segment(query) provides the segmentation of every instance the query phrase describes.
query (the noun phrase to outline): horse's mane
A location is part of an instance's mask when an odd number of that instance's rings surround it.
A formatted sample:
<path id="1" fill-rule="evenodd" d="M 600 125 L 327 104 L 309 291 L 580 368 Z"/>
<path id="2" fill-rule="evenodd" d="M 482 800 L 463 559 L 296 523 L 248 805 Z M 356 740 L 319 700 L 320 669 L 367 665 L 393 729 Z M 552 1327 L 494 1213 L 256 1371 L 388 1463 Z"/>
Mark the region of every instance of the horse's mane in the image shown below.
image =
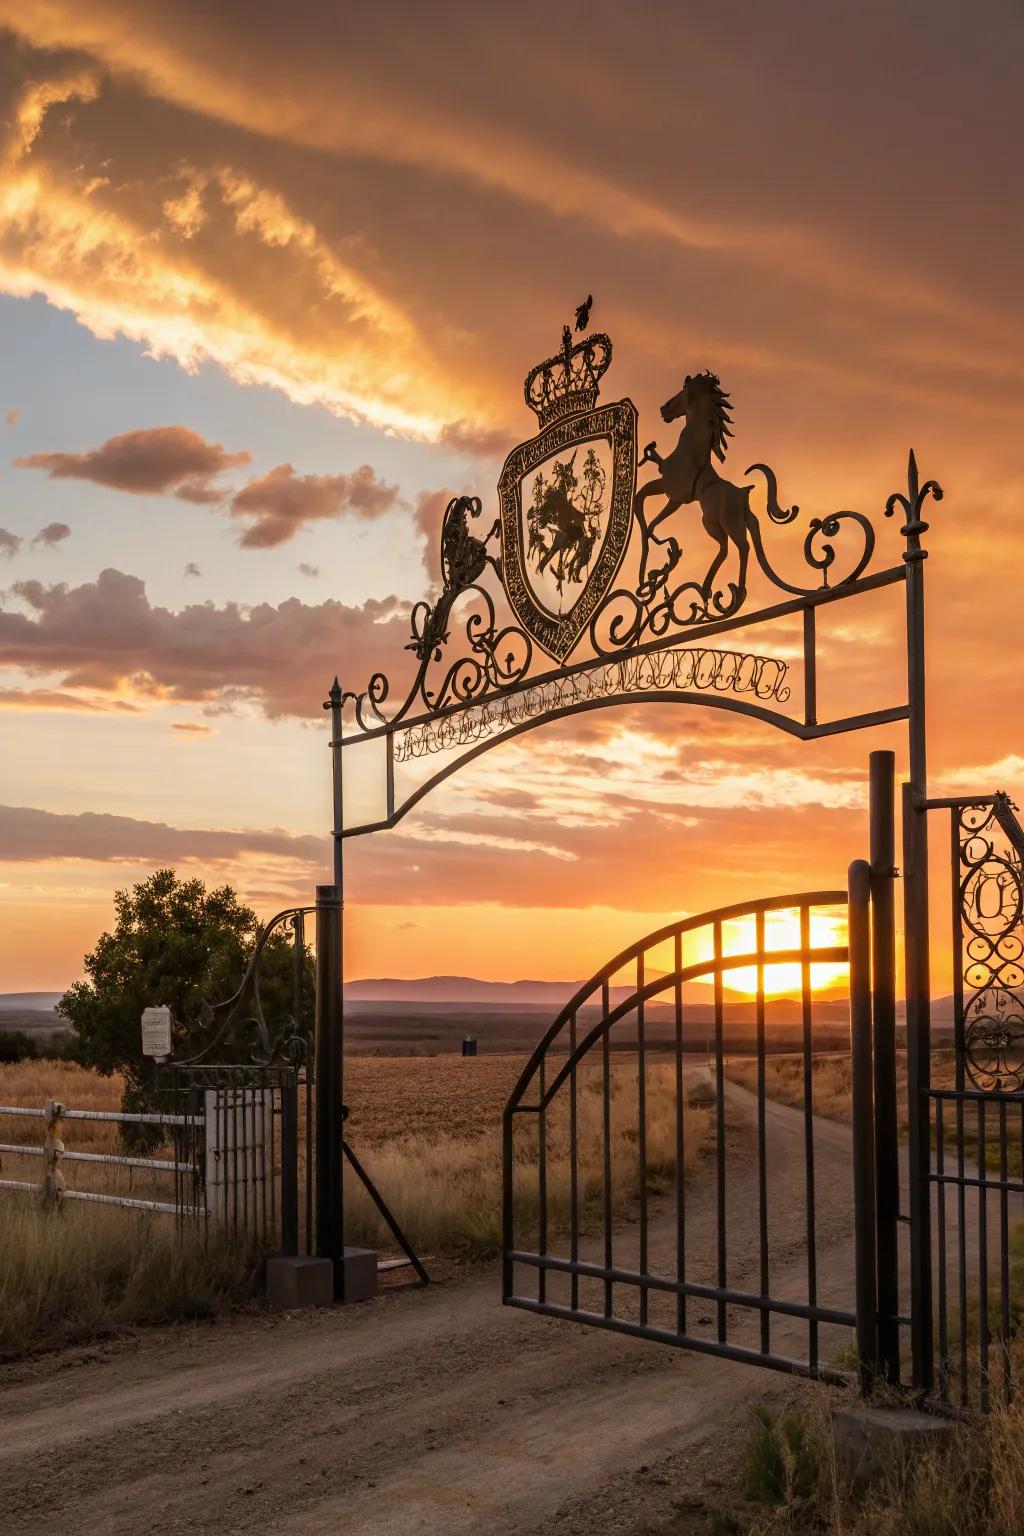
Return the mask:
<path id="1" fill-rule="evenodd" d="M 731 398 L 722 390 L 719 377 L 707 370 L 693 376 L 691 381 L 694 386 L 698 386 L 709 396 L 712 433 L 711 451 L 724 464 L 728 446 L 726 439 L 734 435 L 731 431 L 732 417 L 728 414 L 732 408 Z"/>

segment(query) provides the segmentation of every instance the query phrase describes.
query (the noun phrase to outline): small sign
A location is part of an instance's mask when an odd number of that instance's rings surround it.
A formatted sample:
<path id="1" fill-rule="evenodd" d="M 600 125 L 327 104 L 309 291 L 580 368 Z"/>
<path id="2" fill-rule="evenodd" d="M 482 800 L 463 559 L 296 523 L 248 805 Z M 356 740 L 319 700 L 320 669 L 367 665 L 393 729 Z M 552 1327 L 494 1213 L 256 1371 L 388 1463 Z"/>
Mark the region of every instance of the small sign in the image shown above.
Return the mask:
<path id="1" fill-rule="evenodd" d="M 141 1020 L 142 1038 L 142 1052 L 146 1056 L 158 1059 L 169 1057 L 171 1053 L 171 1012 L 168 1006 L 157 1006 L 144 1009 Z"/>

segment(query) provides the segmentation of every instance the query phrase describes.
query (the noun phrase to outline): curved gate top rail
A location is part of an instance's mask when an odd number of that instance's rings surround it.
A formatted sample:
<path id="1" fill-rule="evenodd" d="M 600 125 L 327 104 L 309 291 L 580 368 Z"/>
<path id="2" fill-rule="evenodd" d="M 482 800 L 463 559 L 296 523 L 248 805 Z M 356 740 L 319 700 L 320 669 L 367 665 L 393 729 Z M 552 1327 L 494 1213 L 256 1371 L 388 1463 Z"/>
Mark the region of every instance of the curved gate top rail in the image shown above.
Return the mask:
<path id="1" fill-rule="evenodd" d="M 860 1001 L 866 984 L 867 864 L 852 866 L 850 889 L 796 893 L 730 905 L 665 925 L 622 951 L 573 995 L 539 1043 L 507 1103 L 503 1124 L 503 1298 L 506 1304 L 682 1347 L 830 1379 L 848 1379 L 828 1351 L 861 1327 L 861 1302 L 831 1277 L 819 1288 L 813 1062 L 816 1005 L 811 968 L 824 963 L 857 966 Z M 769 1110 L 765 1062 L 770 1051 L 764 974 L 777 965 L 799 966 L 795 1020 L 803 1091 L 801 1110 Z M 758 987 L 745 1008 L 756 1082 L 754 1094 L 725 1079 L 729 972 L 754 969 Z M 770 1199 L 773 1138 L 781 1133 L 789 1167 L 798 1143 L 802 1174 L 783 1202 Z M 811 934 L 814 915 L 838 907 L 847 911 L 849 930 L 845 943 L 818 942 Z M 870 1023 L 855 1006 L 857 1073 L 870 1072 Z M 771 948 L 770 918 L 792 912 L 796 941 Z M 754 944 L 726 952 L 725 925 L 751 920 Z M 711 953 L 684 964 L 683 937 L 704 930 L 711 935 Z M 684 999 L 684 983 L 703 976 L 712 980 L 713 1008 Z M 666 943 L 675 946 L 669 971 L 649 977 L 647 958 Z M 737 1144 L 749 1147 L 745 1186 L 736 1173 Z M 872 1177 L 868 1119 L 868 1141 L 859 1143 L 867 1177 Z M 794 1347 L 793 1328 L 806 1329 L 806 1355 Z M 708 1150 L 695 1158 L 693 1137 L 708 1135 Z M 827 1201 L 842 1199 L 830 1168 Z M 781 1320 L 788 1336 L 773 1342 L 773 1319 Z M 627 986 L 612 988 L 615 975 L 632 969 Z M 845 1173 L 855 1179 L 854 1159 L 846 1158 Z M 668 1006 L 649 1006 L 666 993 Z"/>
<path id="2" fill-rule="evenodd" d="M 534 1050 L 510 1096 L 507 1113 L 542 1107 L 521 1105 L 522 1097 L 550 1048 L 584 1008 L 596 1002 L 602 1009 L 601 1021 L 571 1050 L 570 1057 L 546 1092 L 548 1100 L 556 1092 L 572 1064 L 588 1052 L 607 1030 L 640 1006 L 672 988 L 711 975 L 723 980 L 728 971 L 795 963 L 842 963 L 848 959 L 848 946 L 813 946 L 808 932 L 807 941 L 784 949 L 765 949 L 763 928 L 756 921 L 771 912 L 800 911 L 802 932 L 804 913 L 813 910 L 847 905 L 848 893 L 844 890 L 822 890 L 736 903 L 676 920 L 634 942 L 608 961 L 568 1000 Z M 721 930 L 726 923 L 754 917 L 760 942 L 753 951 L 730 953 L 722 949 Z M 678 941 L 675 967 L 646 982 L 642 964 L 644 955 L 672 940 Z M 680 947 L 684 936 L 708 928 L 715 936 L 711 955 L 683 967 Z M 634 990 L 611 1007 L 609 996 L 611 979 L 633 962 L 637 965 L 637 983 Z"/>

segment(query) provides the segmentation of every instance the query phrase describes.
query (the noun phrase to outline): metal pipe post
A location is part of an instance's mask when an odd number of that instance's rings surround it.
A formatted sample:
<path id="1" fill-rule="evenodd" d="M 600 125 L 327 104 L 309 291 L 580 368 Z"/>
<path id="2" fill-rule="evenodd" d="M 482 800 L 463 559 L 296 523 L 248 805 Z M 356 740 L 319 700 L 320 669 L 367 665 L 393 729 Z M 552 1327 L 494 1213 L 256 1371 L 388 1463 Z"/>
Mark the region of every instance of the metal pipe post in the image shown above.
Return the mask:
<path id="1" fill-rule="evenodd" d="M 911 451 L 908 462 L 907 520 L 902 530 L 908 544 L 903 558 L 908 567 L 906 583 L 909 728 L 909 781 L 903 795 L 904 928 L 907 1017 L 911 1264 L 911 1332 L 914 1387 L 930 1393 L 933 1383 L 932 1266 L 930 1174 L 930 988 L 927 793 L 924 563 L 928 552 L 921 547 L 921 537 L 928 527 L 920 515 L 922 506 L 929 493 L 940 499 L 942 492 L 932 481 L 921 486 L 915 455 Z"/>
<path id="2" fill-rule="evenodd" d="M 894 807 L 895 756 L 891 751 L 875 751 L 870 754 L 870 862 L 871 866 L 874 1102 L 879 1331 L 879 1356 L 887 1380 L 894 1385 L 900 1380 L 899 1331 L 898 1232 L 900 1196 L 896 1075 L 895 950 L 895 830 Z"/>
<path id="3" fill-rule="evenodd" d="M 852 1113 L 855 1236 L 855 1303 L 857 1348 L 862 1391 L 869 1393 L 878 1368 L 878 1329 L 875 1190 L 875 1138 L 872 1075 L 871 922 L 871 868 L 865 860 L 852 863 L 849 872 L 849 945 L 850 969 Z"/>
<path id="4" fill-rule="evenodd" d="M 340 890 L 335 884 L 316 888 L 316 1255 L 334 1260 L 336 1295 L 343 1280 L 344 1227 L 343 1218 L 343 1020 L 342 989 L 342 907 Z"/>
<path id="5" fill-rule="evenodd" d="M 343 891 L 343 835 L 344 819 L 342 763 L 342 692 L 337 675 L 331 687 L 325 708 L 329 708 L 331 715 L 332 782 L 333 796 L 333 863 L 334 883 L 339 892 Z"/>

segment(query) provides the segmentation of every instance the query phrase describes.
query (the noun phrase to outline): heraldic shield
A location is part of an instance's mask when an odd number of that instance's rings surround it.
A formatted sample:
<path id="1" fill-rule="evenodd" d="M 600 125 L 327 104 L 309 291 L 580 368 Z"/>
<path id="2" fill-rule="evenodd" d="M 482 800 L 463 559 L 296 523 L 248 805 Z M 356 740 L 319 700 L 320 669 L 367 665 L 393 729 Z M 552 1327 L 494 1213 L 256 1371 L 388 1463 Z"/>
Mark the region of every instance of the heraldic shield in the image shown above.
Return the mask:
<path id="1" fill-rule="evenodd" d="M 610 587 L 625 555 L 632 524 L 637 460 L 637 411 L 629 399 L 598 406 L 597 384 L 611 359 L 611 342 L 598 334 L 574 346 L 566 334 L 562 353 L 537 367 L 526 380 L 526 399 L 540 419 L 542 431 L 509 454 L 498 482 L 504 583 L 509 603 L 526 632 L 559 663 L 569 658 Z"/>

